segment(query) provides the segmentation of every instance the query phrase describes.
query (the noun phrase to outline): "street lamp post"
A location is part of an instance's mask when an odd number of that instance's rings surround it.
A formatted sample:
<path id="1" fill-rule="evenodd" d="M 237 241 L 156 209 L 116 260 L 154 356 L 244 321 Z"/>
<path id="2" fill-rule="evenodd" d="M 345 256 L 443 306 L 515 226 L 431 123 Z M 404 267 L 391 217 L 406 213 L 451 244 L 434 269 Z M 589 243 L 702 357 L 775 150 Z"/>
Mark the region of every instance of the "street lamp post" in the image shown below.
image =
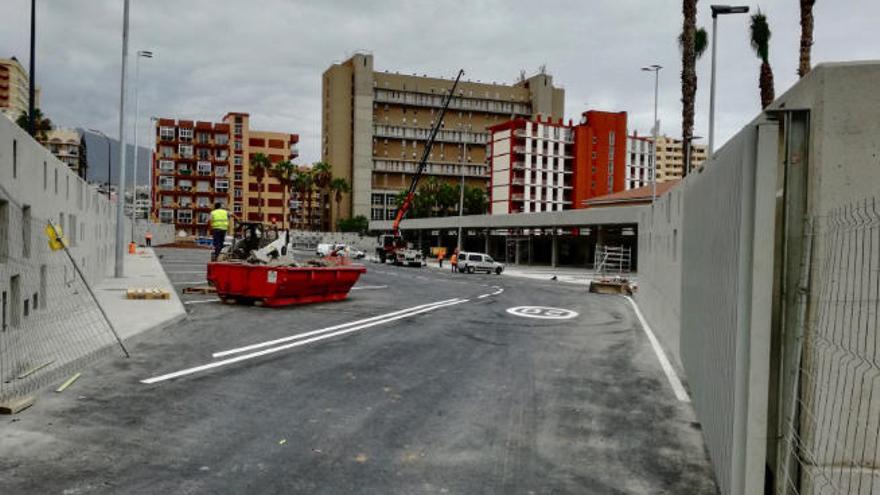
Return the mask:
<path id="1" fill-rule="evenodd" d="M 126 69 L 128 53 L 129 19 L 129 10 L 130 0 L 124 0 L 123 22 L 122 57 L 120 85 L 119 126 L 119 146 L 120 150 L 119 163 L 120 170 L 119 175 L 120 192 L 117 203 L 115 238 L 115 257 L 114 276 L 121 279 L 124 275 L 124 242 L 125 232 L 124 225 L 125 219 L 124 210 L 125 162 L 126 145 L 125 136 L 125 91 Z"/>
<path id="2" fill-rule="evenodd" d="M 133 162 L 134 160 L 133 173 L 133 193 L 131 223 L 131 241 L 135 243 L 135 225 L 137 217 L 137 204 L 138 200 L 137 187 L 138 147 L 138 133 L 139 111 L 139 94 L 138 90 L 139 84 L 139 62 L 141 58 L 153 58 L 153 52 L 144 50 L 137 51 L 136 64 L 135 91 L 135 107 L 134 136 L 133 141 L 134 147 Z"/>
<path id="3" fill-rule="evenodd" d="M 103 132 L 97 129 L 89 128 L 88 130 L 101 136 L 106 140 L 108 148 L 107 153 L 108 168 L 107 187 L 107 197 L 109 202 L 111 196 L 111 184 L 112 162 L 111 139 Z"/>
<path id="4" fill-rule="evenodd" d="M 28 126 L 31 135 L 37 140 L 35 116 L 35 0 L 31 0 L 31 7 L 30 43 L 29 78 Z"/>
<path id="5" fill-rule="evenodd" d="M 656 150 L 659 130 L 658 113 L 659 72 L 663 67 L 654 63 L 653 65 L 641 68 L 644 71 L 653 72 L 655 77 L 654 94 L 654 109 L 653 136 L 651 165 L 652 191 L 652 198 L 651 203 L 653 208 L 656 197 Z"/>
<path id="6" fill-rule="evenodd" d="M 461 170 L 460 195 L 459 208 L 459 220 L 458 233 L 457 246 L 459 252 L 462 248 L 462 233 L 463 210 L 464 188 L 464 170 L 465 170 L 463 162 L 460 164 Z"/>
<path id="7" fill-rule="evenodd" d="M 714 120 L 715 98 L 716 74 L 717 27 L 717 19 L 718 15 L 741 14 L 749 12 L 749 6 L 711 5 L 712 19 L 713 24 L 712 31 L 712 51 L 711 70 L 709 128 L 707 158 L 711 158 L 714 152 Z"/>

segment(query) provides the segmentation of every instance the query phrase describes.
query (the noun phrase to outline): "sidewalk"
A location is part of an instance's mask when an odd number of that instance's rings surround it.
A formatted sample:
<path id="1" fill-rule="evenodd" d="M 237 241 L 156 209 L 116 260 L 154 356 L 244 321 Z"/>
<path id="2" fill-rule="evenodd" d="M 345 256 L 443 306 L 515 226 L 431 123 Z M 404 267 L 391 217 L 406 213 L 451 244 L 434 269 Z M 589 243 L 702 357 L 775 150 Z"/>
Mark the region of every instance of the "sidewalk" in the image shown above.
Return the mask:
<path id="1" fill-rule="evenodd" d="M 112 273 L 93 288 L 95 294 L 119 335 L 124 340 L 147 330 L 171 324 L 185 317 L 186 312 L 175 290 L 154 252 L 151 248 L 139 248 L 136 255 L 124 254 L 124 278 L 113 278 Z M 164 300 L 131 300 L 125 298 L 125 291 L 129 288 L 157 288 L 167 290 L 172 297 Z"/>
<path id="2" fill-rule="evenodd" d="M 555 275 L 556 281 L 566 283 L 581 285 L 589 285 L 591 280 L 598 278 L 593 270 L 587 268 L 573 267 L 568 266 L 555 268 L 544 265 L 509 265 L 505 264 L 503 275 L 524 278 L 543 280 L 552 280 Z M 429 259 L 427 262 L 429 268 L 440 269 L 436 259 Z M 443 265 L 443 270 L 452 270 L 447 258 Z M 625 274 L 631 280 L 637 280 L 637 273 Z"/>

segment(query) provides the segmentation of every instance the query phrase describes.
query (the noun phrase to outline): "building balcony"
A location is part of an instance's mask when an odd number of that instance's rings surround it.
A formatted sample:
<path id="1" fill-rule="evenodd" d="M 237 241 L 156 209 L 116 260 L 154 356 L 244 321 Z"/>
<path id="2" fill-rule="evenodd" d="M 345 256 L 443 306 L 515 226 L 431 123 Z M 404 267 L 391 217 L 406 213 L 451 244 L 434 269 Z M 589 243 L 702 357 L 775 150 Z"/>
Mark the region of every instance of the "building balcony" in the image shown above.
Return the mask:
<path id="1" fill-rule="evenodd" d="M 488 167 L 481 163 L 442 162 L 436 161 L 430 161 L 426 163 L 425 174 L 430 175 L 460 177 L 462 173 L 461 167 L 465 167 L 464 174 L 467 177 L 471 177 L 488 178 L 489 174 Z M 373 171 L 409 174 L 415 174 L 418 165 L 418 161 L 412 160 L 394 160 L 373 158 Z"/>
<path id="2" fill-rule="evenodd" d="M 531 116 L 531 107 L 530 103 L 508 101 L 497 99 L 491 99 L 457 96 L 450 101 L 449 110 L 473 111 L 484 113 L 495 113 L 507 115 L 516 114 L 524 116 Z M 425 93 L 374 88 L 374 102 L 398 105 L 441 108 L 445 97 L 443 93 Z"/>
<path id="3" fill-rule="evenodd" d="M 431 129 L 427 128 L 404 126 L 398 126 L 382 124 L 374 124 L 374 136 L 378 138 L 385 138 L 428 141 Z M 489 139 L 489 134 L 485 132 L 477 132 L 465 130 L 441 129 L 436 136 L 435 141 L 439 142 L 461 144 L 459 143 L 469 144 L 484 145 L 488 143 Z"/>

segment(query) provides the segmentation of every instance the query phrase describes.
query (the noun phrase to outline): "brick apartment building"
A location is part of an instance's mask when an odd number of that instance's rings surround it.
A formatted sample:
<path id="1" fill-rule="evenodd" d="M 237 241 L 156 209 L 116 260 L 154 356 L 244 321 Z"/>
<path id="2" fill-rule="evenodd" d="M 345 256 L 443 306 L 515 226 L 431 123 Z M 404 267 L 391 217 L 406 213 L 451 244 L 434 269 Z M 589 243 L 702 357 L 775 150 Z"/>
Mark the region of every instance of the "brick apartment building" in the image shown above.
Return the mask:
<path id="1" fill-rule="evenodd" d="M 490 209 L 491 214 L 528 213 L 585 207 L 583 202 L 591 198 L 626 190 L 626 112 L 606 112 L 591 110 L 583 113 L 581 122 L 577 125 L 563 124 L 562 119 L 516 119 L 490 127 L 489 163 L 491 172 Z"/>
<path id="2" fill-rule="evenodd" d="M 155 151 L 153 159 L 153 182 L 152 217 L 163 223 L 174 223 L 177 230 L 192 235 L 208 235 L 210 214 L 215 202 L 220 202 L 238 218 L 269 223 L 276 222 L 280 225 L 285 215 L 291 216 L 288 205 L 283 204 L 281 185 L 276 178 L 267 175 L 262 183 L 262 209 L 259 202 L 260 185 L 250 171 L 250 161 L 257 152 L 267 155 L 273 163 L 298 157 L 297 134 L 251 130 L 248 113 L 227 113 L 220 122 L 181 120 L 162 118 L 157 120 L 155 128 Z"/>
<path id="3" fill-rule="evenodd" d="M 352 185 L 352 193 L 344 198 L 339 213 L 333 203 L 332 223 L 338 218 L 360 215 L 376 220 L 393 218 L 396 210 L 395 196 L 409 184 L 445 96 L 454 82 L 448 79 L 373 71 L 373 55 L 357 54 L 348 60 L 331 66 L 323 73 L 322 94 L 322 159 L 333 167 L 333 177 L 343 177 Z M 463 174 L 468 185 L 486 188 L 489 175 L 487 160 L 488 127 L 516 118 L 532 118 L 538 115 L 555 118 L 563 117 L 564 90 L 553 85 L 552 76 L 542 73 L 510 85 L 461 80 L 429 157 L 425 175 L 458 184 Z"/>

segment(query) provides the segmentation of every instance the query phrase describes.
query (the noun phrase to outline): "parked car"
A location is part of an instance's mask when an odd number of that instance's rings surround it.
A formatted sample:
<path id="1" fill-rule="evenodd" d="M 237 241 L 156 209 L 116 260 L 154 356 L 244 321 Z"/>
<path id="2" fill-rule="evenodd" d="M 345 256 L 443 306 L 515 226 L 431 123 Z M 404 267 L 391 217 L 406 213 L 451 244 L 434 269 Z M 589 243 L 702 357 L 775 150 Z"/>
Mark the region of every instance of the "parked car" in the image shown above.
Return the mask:
<path id="1" fill-rule="evenodd" d="M 324 257 L 331 255 L 335 251 L 340 251 L 345 249 L 345 245 L 340 243 L 333 244 L 331 243 L 319 243 L 316 249 L 316 255 Z"/>
<path id="2" fill-rule="evenodd" d="M 467 252 L 461 252 L 458 256 L 458 268 L 460 273 L 474 273 L 478 271 L 483 271 L 487 273 L 495 273 L 499 275 L 503 272 L 504 268 L 503 264 L 495 261 L 488 255 L 483 253 Z"/>

